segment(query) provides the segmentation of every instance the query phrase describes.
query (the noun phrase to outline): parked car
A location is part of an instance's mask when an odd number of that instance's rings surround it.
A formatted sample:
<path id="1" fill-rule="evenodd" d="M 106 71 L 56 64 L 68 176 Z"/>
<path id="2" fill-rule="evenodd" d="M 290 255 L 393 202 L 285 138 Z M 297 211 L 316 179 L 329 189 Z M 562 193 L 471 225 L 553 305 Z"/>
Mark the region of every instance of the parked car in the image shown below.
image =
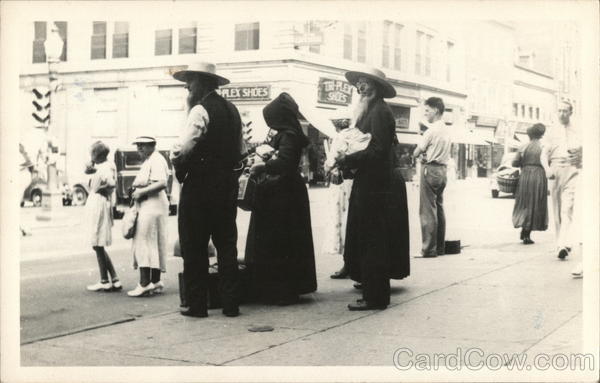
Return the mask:
<path id="1" fill-rule="evenodd" d="M 130 191 L 134 180 L 141 167 L 142 160 L 137 150 L 133 149 L 116 149 L 114 157 L 114 162 L 116 166 L 117 176 L 115 192 L 116 198 L 116 204 L 114 213 L 115 218 L 121 218 L 124 213 L 118 209 L 119 205 L 129 206 L 130 202 Z M 167 196 L 169 200 L 169 215 L 177 215 L 177 206 L 172 195 L 174 179 L 174 170 L 169 158 L 170 152 L 167 150 L 158 150 L 161 155 L 166 159 L 168 166 Z"/>
<path id="2" fill-rule="evenodd" d="M 35 207 L 42 206 L 43 195 L 48 192 L 48 186 L 46 181 L 44 178 L 40 177 L 38 173 L 33 171 L 31 181 L 23 193 L 20 204 L 22 208 L 28 201 Z M 64 206 L 70 206 L 72 203 L 72 194 L 70 189 L 67 184 L 63 184 L 61 189 L 62 197 L 62 202 Z"/>
<path id="3" fill-rule="evenodd" d="M 492 198 L 498 198 L 501 192 L 515 195 L 520 175 L 520 168 L 513 167 L 512 163 L 518 152 L 508 152 L 503 157 L 500 166 L 495 170 L 490 179 Z"/>

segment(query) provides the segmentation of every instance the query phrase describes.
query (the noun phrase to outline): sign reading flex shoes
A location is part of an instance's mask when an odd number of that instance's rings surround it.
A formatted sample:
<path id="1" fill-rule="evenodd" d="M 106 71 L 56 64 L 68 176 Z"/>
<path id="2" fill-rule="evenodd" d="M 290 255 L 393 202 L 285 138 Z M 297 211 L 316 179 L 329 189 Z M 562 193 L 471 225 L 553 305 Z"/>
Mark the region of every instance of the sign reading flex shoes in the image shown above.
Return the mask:
<path id="1" fill-rule="evenodd" d="M 270 100 L 271 96 L 270 91 L 270 85 L 255 85 L 253 86 L 235 86 L 221 87 L 218 91 L 222 97 L 230 101 L 259 101 Z"/>
<path id="2" fill-rule="evenodd" d="M 318 102 L 339 105 L 349 105 L 352 100 L 352 94 L 353 88 L 351 84 L 345 81 L 341 80 L 322 78 L 319 79 L 318 96 Z"/>

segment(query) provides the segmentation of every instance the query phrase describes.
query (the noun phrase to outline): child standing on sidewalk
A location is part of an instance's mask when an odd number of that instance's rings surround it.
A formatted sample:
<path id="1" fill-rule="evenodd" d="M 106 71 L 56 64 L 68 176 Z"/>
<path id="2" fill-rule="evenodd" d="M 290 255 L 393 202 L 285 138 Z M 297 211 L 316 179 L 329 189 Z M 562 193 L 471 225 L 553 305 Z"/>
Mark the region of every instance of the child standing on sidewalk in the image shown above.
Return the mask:
<path id="1" fill-rule="evenodd" d="M 113 164 L 107 161 L 107 157 L 110 150 L 103 142 L 98 141 L 92 145 L 91 151 L 92 163 L 87 166 L 86 174 L 92 174 L 89 185 L 90 194 L 86 203 L 86 208 L 88 215 L 89 232 L 92 246 L 96 254 L 100 273 L 100 282 L 86 287 L 88 291 L 110 291 L 121 290 L 122 286 L 109 256 L 104 248 L 111 245 L 112 239 L 111 232 L 113 224 L 112 209 L 112 195 L 116 181 L 116 170 Z"/>

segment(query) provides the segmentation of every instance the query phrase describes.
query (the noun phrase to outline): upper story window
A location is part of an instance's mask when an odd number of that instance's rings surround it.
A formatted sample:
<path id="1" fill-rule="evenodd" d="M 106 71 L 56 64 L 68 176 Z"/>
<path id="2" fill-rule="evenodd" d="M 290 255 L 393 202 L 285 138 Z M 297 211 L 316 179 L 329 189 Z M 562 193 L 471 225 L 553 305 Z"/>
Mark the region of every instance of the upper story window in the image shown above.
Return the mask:
<path id="1" fill-rule="evenodd" d="M 47 29 L 47 23 L 43 21 L 35 21 L 34 24 L 34 30 L 33 53 L 33 63 L 42 63 L 46 62 L 46 56 L 45 52 L 44 43 L 46 39 Z"/>
<path id="2" fill-rule="evenodd" d="M 401 62 L 402 58 L 401 52 L 402 40 L 402 32 L 403 26 L 399 24 L 395 24 L 394 33 L 394 69 L 400 71 L 402 68 Z"/>
<path id="3" fill-rule="evenodd" d="M 155 55 L 168 55 L 172 54 L 172 45 L 173 41 L 172 36 L 172 29 L 164 29 L 155 31 Z"/>
<path id="4" fill-rule="evenodd" d="M 517 103 L 513 103 L 513 114 L 516 118 L 518 115 L 518 105 Z"/>
<path id="5" fill-rule="evenodd" d="M 388 21 L 384 21 L 383 25 L 382 48 L 382 67 L 389 68 L 390 64 L 390 34 L 392 22 Z"/>
<path id="6" fill-rule="evenodd" d="M 447 42 L 446 49 L 447 47 L 447 55 L 446 60 L 447 58 L 446 69 L 446 80 L 450 83 L 453 79 L 453 75 L 452 71 L 454 64 L 454 43 L 450 42 Z"/>
<path id="7" fill-rule="evenodd" d="M 32 63 L 43 63 L 47 61 L 44 44 L 49 33 L 50 35 L 52 23 L 48 23 L 44 21 L 36 21 L 34 24 L 34 40 L 32 46 Z M 67 22 L 59 22 L 61 21 L 53 23 L 58 27 L 58 32 L 63 41 L 63 49 L 60 58 L 61 61 L 67 61 Z"/>
<path id="8" fill-rule="evenodd" d="M 255 50 L 259 49 L 259 39 L 260 35 L 259 30 L 259 22 L 253 23 L 235 24 L 235 51 L 248 50 Z"/>
<path id="9" fill-rule="evenodd" d="M 106 59 L 106 50 L 107 28 L 107 23 L 100 21 L 94 21 L 93 23 L 91 41 L 91 59 Z"/>
<path id="10" fill-rule="evenodd" d="M 196 53 L 197 33 L 197 27 L 189 27 L 185 28 L 179 28 L 179 47 L 178 51 L 180 55 L 181 54 Z"/>
<path id="11" fill-rule="evenodd" d="M 431 76 L 431 48 L 433 36 L 417 30 L 416 36 L 415 53 L 415 74 L 429 76 Z"/>
<path id="12" fill-rule="evenodd" d="M 344 59 L 352 60 L 353 56 L 353 33 L 351 24 L 345 22 L 344 27 L 344 36 L 343 55 Z"/>
<path id="13" fill-rule="evenodd" d="M 113 41 L 112 50 L 113 48 L 112 57 L 115 58 L 124 58 L 128 57 L 129 49 L 129 22 L 115 22 L 114 27 L 113 37 Z"/>
<path id="14" fill-rule="evenodd" d="M 309 39 L 315 39 L 315 43 L 308 43 L 309 52 L 316 53 L 320 53 L 323 36 L 320 25 L 314 21 L 310 21 L 304 24 L 304 31 L 306 35 L 307 35 Z"/>
<path id="15" fill-rule="evenodd" d="M 358 26 L 357 35 L 357 61 L 362 63 L 366 63 L 366 22 L 360 22 Z"/>

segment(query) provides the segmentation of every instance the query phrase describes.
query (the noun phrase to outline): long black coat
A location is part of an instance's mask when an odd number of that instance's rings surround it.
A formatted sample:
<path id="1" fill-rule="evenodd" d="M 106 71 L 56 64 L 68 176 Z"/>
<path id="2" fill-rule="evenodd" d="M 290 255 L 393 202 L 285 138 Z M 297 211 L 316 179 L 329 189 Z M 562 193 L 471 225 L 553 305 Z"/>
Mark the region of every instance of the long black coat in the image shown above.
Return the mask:
<path id="1" fill-rule="evenodd" d="M 276 159 L 269 160 L 264 167 L 269 180 L 258 186 L 255 207 L 251 215 L 245 255 L 245 260 L 251 276 L 252 295 L 261 301 L 274 302 L 315 291 L 317 286 L 309 201 L 307 190 L 299 171 L 299 166 L 302 150 L 308 143 L 295 116 L 297 107 L 291 96 L 280 96 L 266 106 L 263 112 L 267 124 L 273 129 L 279 131 L 270 144 L 278 151 Z"/>
<path id="2" fill-rule="evenodd" d="M 373 135 L 367 149 L 346 156 L 341 165 L 347 168 L 357 169 L 350 197 L 344 257 L 352 279 L 363 283 L 363 297 L 367 302 L 377 305 L 389 305 L 389 279 L 401 279 L 409 275 L 409 244 L 408 215 L 405 183 L 397 168 L 392 150 L 395 143 L 395 122 L 390 107 L 380 98 L 372 103 L 367 113 L 356 125 L 361 131 Z"/>

